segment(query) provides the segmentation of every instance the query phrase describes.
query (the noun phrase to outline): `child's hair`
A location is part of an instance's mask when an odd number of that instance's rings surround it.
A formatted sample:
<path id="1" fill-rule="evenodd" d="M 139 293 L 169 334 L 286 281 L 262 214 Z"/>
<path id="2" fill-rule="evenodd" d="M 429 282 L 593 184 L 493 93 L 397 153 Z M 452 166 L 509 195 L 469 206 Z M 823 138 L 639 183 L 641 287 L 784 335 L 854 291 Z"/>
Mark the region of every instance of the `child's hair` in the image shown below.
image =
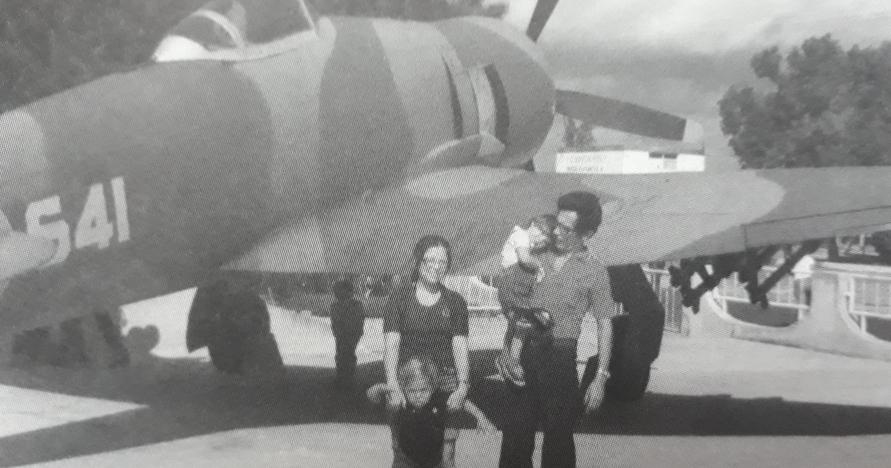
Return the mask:
<path id="1" fill-rule="evenodd" d="M 557 225 L 557 221 L 556 216 L 549 214 L 544 214 L 533 217 L 529 221 L 527 227 L 528 228 L 534 225 L 540 229 L 544 234 L 548 236 L 552 236 L 555 229 Z"/>
<path id="2" fill-rule="evenodd" d="M 431 387 L 435 387 L 438 379 L 438 370 L 432 359 L 426 355 L 418 355 L 410 357 L 401 364 L 397 371 L 397 377 L 400 387 L 405 388 L 414 382 L 421 381 L 428 383 Z"/>
<path id="3" fill-rule="evenodd" d="M 345 280 L 341 280 L 336 282 L 332 285 L 332 291 L 336 299 L 342 301 L 351 298 L 353 295 L 353 285 L 351 281 Z"/>

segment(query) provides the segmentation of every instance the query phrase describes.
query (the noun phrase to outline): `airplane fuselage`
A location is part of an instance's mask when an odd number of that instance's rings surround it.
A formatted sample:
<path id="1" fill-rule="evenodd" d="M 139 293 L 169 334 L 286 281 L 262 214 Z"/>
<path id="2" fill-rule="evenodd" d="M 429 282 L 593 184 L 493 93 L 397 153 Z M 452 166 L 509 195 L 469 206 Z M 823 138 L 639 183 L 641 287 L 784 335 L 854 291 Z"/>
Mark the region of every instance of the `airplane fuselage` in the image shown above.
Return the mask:
<path id="1" fill-rule="evenodd" d="M 38 317 L 83 314 L 199 283 L 284 224 L 298 222 L 324 243 L 326 219 L 338 216 L 339 208 L 394 186 L 417 174 L 461 164 L 475 164 L 487 149 L 477 145 L 457 145 L 460 154 L 439 162 L 437 148 L 485 133 L 500 141 L 496 164 L 515 167 L 531 159 L 541 145 L 553 119 L 553 85 L 530 41 L 500 22 L 483 19 L 463 19 L 427 24 L 362 19 L 334 19 L 326 33 L 303 40 L 285 52 L 242 60 L 211 60 L 151 65 L 98 80 L 0 116 L 0 141 L 3 145 L 0 202 L 11 229 L 53 239 L 59 247 L 48 265 L 11 280 L 0 301 L 0 313 L 11 332 L 44 321 Z"/>

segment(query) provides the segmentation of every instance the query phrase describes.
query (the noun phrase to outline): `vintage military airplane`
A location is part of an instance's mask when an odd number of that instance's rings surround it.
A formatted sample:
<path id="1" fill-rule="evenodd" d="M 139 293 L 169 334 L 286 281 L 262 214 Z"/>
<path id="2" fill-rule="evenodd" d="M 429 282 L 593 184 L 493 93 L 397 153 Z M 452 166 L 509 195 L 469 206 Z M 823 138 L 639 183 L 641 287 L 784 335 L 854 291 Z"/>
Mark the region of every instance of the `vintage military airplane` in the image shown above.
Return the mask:
<path id="1" fill-rule="evenodd" d="M 302 0 L 276 2 L 217 0 L 184 20 L 159 46 L 153 63 L 125 73 L 117 73 L 0 115 L 0 167 L 3 235 L 0 239 L 0 275 L 7 284 L 0 299 L 0 323 L 7 334 L 81 315 L 116 309 L 126 303 L 197 285 L 187 340 L 190 349 L 207 345 L 217 368 L 237 372 L 242 358 L 241 331 L 218 326 L 225 313 L 262 318 L 262 303 L 249 291 L 233 291 L 227 280 L 245 273 L 353 272 L 368 275 L 406 272 L 412 245 L 423 234 L 438 232 L 453 241 L 455 274 L 486 274 L 497 270 L 496 254 L 509 228 L 534 213 L 553 212 L 557 195 L 572 190 L 591 190 L 601 197 L 607 216 L 597 236 L 596 254 L 614 268 L 615 293 L 631 312 L 626 351 L 612 381 L 635 397 L 644 391 L 650 363 L 658 354 L 662 312 L 638 267 L 618 266 L 668 259 L 698 259 L 677 272 L 679 285 L 715 255 L 747 272 L 756 271 L 770 246 L 822 238 L 891 222 L 891 168 L 748 171 L 720 174 L 585 176 L 528 171 L 531 161 L 554 150 L 547 137 L 557 111 L 603 125 L 666 140 L 687 141 L 702 136 L 682 118 L 593 96 L 556 89 L 535 41 L 558 1 L 539 1 L 526 35 L 501 20 L 464 17 L 427 24 L 377 19 L 317 18 Z M 269 14 L 269 5 L 285 3 L 288 13 Z M 755 285 L 753 298 L 765 293 Z"/>

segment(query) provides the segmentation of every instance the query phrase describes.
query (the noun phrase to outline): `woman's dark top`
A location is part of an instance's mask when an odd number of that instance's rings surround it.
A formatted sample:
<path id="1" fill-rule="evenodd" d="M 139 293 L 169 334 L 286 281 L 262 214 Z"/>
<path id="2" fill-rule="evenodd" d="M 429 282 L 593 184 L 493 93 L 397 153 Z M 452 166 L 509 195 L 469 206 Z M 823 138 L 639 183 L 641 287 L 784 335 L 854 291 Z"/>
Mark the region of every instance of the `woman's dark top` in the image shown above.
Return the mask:
<path id="1" fill-rule="evenodd" d="M 432 306 L 423 306 L 418 302 L 415 292 L 415 284 L 410 283 L 399 288 L 390 295 L 384 314 L 383 333 L 395 331 L 401 334 L 399 357 L 400 362 L 411 356 L 426 354 L 432 357 L 440 369 L 454 367 L 454 359 L 452 349 L 452 337 L 457 336 L 468 336 L 468 313 L 466 301 L 457 293 L 442 286 L 440 300 Z"/>

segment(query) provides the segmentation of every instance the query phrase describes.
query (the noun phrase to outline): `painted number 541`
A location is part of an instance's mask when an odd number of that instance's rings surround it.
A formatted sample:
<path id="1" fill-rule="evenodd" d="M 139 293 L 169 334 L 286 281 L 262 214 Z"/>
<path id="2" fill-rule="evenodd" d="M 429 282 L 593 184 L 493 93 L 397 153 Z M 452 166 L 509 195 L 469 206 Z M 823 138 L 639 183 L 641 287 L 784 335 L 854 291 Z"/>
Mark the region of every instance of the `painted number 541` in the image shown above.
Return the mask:
<path id="1" fill-rule="evenodd" d="M 62 213 L 60 196 L 56 195 L 29 203 L 26 212 L 26 228 L 29 235 L 39 236 L 55 240 L 58 246 L 55 256 L 47 264 L 54 264 L 62 262 L 67 258 L 73 248 L 78 249 L 94 246 L 99 249 L 104 249 L 110 246 L 116 231 L 117 235 L 116 242 L 121 243 L 130 240 L 130 231 L 126 199 L 125 185 L 122 177 L 116 177 L 109 182 L 114 208 L 114 225 L 109 221 L 105 191 L 102 183 L 93 184 L 89 188 L 85 203 L 72 234 L 70 227 L 66 220 L 59 218 Z"/>

